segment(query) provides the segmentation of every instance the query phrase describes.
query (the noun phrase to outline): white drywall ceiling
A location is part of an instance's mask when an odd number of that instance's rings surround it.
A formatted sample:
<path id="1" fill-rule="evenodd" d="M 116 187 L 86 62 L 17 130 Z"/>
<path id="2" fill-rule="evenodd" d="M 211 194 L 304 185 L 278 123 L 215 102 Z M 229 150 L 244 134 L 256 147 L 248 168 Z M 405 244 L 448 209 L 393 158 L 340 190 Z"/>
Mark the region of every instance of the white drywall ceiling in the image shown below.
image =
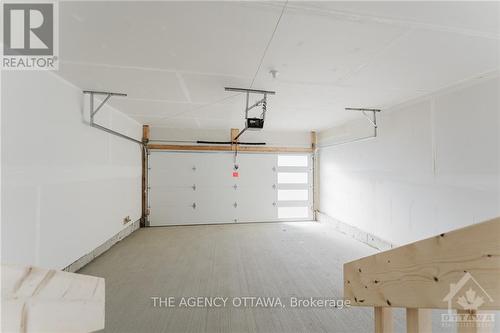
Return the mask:
<path id="1" fill-rule="evenodd" d="M 319 130 L 339 124 L 353 116 L 344 107 L 376 107 L 387 108 L 456 83 L 498 70 L 500 51 L 500 4 L 496 2 L 419 2 L 289 2 L 263 59 L 264 54 L 285 2 L 142 2 L 61 2 L 60 7 L 60 34 L 61 64 L 59 74 L 81 88 L 115 91 L 128 93 L 128 98 L 112 99 L 111 104 L 141 122 L 157 126 L 181 128 L 220 128 L 241 127 L 243 123 L 243 96 L 225 92 L 224 86 L 249 87 L 254 80 L 253 88 L 276 90 L 278 95 L 270 97 L 266 129 Z M 269 73 L 270 68 L 281 72 L 275 80 Z"/>

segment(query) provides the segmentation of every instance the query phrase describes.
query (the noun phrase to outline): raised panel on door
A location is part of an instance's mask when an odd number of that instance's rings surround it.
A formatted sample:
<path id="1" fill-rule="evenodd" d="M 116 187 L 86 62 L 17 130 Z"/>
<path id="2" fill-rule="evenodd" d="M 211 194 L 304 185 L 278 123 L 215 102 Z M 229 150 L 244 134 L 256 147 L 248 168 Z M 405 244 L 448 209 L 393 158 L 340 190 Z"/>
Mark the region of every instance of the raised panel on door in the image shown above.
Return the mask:
<path id="1" fill-rule="evenodd" d="M 239 189 L 237 194 L 238 210 L 238 215 L 237 222 L 264 222 L 277 221 L 278 219 L 277 214 L 276 197 L 276 191 L 273 187 L 265 188 L 261 187 L 259 188 L 256 187 L 252 188 Z"/>
<path id="2" fill-rule="evenodd" d="M 164 188 L 160 189 L 153 185 L 150 190 L 150 210 L 149 221 L 151 226 L 173 225 L 180 224 L 192 224 L 197 222 L 200 218 L 197 210 L 193 208 L 193 205 L 196 201 L 196 195 L 192 189 L 188 188 Z"/>
<path id="3" fill-rule="evenodd" d="M 198 179 L 199 172 L 197 172 L 197 167 L 201 164 L 198 157 L 197 158 L 191 154 L 155 151 L 149 154 L 149 169 L 148 181 L 150 185 L 172 186 L 177 187 L 192 186 Z"/>
<path id="4" fill-rule="evenodd" d="M 236 210 L 234 206 L 236 199 L 231 187 L 229 186 L 221 186 L 217 187 L 208 187 L 202 188 L 196 191 L 196 205 L 197 214 L 199 214 L 199 220 L 197 223 L 207 224 L 222 223 L 234 223 L 236 218 Z"/>

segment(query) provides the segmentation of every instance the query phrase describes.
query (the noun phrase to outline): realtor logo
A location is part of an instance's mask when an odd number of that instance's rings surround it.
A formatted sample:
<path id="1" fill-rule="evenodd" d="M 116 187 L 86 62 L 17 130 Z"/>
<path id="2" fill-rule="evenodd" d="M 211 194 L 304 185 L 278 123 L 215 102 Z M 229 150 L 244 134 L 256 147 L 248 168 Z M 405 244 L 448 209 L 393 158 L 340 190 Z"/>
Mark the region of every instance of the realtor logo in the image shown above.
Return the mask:
<path id="1" fill-rule="evenodd" d="M 452 323 L 457 326 L 470 327 L 487 327 L 492 325 L 494 321 L 494 314 L 490 313 L 477 313 L 481 306 L 488 302 L 493 302 L 493 299 L 471 274 L 467 271 L 457 283 L 450 284 L 450 289 L 448 293 L 444 298 L 443 301 L 448 303 L 448 313 L 441 315 L 442 326 L 451 326 Z M 452 310 L 457 308 L 463 310 L 459 315 Z M 459 306 L 454 306 L 456 304 Z"/>
<path id="2" fill-rule="evenodd" d="M 57 27 L 57 2 L 50 2 L 22 3 L 3 3 L 3 48 L 2 69 L 13 69 L 18 70 L 33 69 L 45 69 L 52 70 L 57 69 L 57 44 L 58 40 Z"/>

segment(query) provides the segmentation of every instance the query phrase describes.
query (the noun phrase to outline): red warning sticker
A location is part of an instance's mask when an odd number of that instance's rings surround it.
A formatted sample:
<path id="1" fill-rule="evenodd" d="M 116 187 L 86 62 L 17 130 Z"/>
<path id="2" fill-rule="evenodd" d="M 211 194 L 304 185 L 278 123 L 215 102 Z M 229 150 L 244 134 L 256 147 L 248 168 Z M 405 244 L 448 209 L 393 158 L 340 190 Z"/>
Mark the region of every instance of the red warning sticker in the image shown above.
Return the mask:
<path id="1" fill-rule="evenodd" d="M 232 175 L 234 177 L 239 177 L 239 172 L 233 172 Z"/>

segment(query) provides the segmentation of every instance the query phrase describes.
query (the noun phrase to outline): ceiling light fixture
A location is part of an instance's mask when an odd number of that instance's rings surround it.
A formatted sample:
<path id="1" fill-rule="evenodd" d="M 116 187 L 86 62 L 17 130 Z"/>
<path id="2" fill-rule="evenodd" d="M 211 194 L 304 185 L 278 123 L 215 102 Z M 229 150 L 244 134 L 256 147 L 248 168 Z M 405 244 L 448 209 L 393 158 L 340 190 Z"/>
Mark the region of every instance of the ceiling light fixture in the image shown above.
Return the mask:
<path id="1" fill-rule="evenodd" d="M 274 69 L 272 69 L 268 72 L 272 75 L 273 79 L 276 79 L 279 74 L 280 74 L 278 70 Z"/>

